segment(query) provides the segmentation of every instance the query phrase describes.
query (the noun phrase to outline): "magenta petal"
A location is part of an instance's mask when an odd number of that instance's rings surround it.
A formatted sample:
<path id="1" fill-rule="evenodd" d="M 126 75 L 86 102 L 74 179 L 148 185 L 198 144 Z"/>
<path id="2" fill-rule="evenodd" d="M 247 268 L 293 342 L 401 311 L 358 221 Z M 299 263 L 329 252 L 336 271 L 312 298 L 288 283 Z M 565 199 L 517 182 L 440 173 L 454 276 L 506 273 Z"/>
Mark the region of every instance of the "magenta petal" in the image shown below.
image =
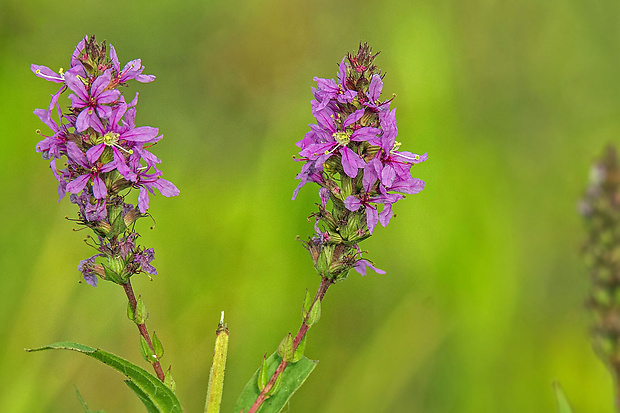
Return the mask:
<path id="1" fill-rule="evenodd" d="M 74 142 L 68 141 L 66 145 L 67 151 L 67 155 L 70 160 L 76 163 L 85 168 L 89 168 L 86 156 L 84 154 L 77 146 Z"/>
<path id="2" fill-rule="evenodd" d="M 384 167 L 381 174 L 381 183 L 387 187 L 389 187 L 393 184 L 396 177 L 396 173 L 395 170 L 392 165 L 387 164 Z"/>
<path id="3" fill-rule="evenodd" d="M 138 201 L 138 206 L 141 213 L 145 213 L 149 206 L 149 198 L 148 191 L 143 187 L 141 187 L 139 192 Z"/>
<path id="4" fill-rule="evenodd" d="M 370 83 L 368 91 L 368 95 L 373 104 L 380 96 L 383 85 L 382 79 L 381 79 L 380 75 L 376 74 L 374 74 Z"/>
<path id="5" fill-rule="evenodd" d="M 73 67 L 81 64 L 80 60 L 78 58 L 83 50 L 84 50 L 85 44 L 88 39 L 88 36 L 85 36 L 78 44 L 75 49 L 72 55 L 71 60 L 71 66 Z"/>
<path id="6" fill-rule="evenodd" d="M 118 100 L 121 95 L 119 91 L 117 90 L 109 90 L 103 92 L 97 96 L 97 103 L 100 104 L 109 104 L 114 102 Z"/>
<path id="7" fill-rule="evenodd" d="M 367 269 L 368 268 L 370 268 L 379 274 L 385 274 L 386 272 L 382 270 L 375 267 L 366 260 L 362 259 L 360 260 L 359 260 L 355 263 L 354 268 L 359 274 L 363 276 L 366 275 Z"/>
<path id="8" fill-rule="evenodd" d="M 90 127 L 89 110 L 90 109 L 86 108 L 81 111 L 76 120 L 75 127 L 78 132 L 82 132 Z"/>
<path id="9" fill-rule="evenodd" d="M 31 64 L 31 70 L 36 76 L 44 79 L 50 81 L 57 83 L 63 83 L 64 81 L 63 77 L 46 66 Z"/>
<path id="10" fill-rule="evenodd" d="M 94 146 L 87 150 L 86 155 L 87 158 L 90 163 L 93 164 L 100 158 L 105 148 L 105 145 L 106 144 L 102 143 L 95 146 Z"/>
<path id="11" fill-rule="evenodd" d="M 111 69 L 107 69 L 100 75 L 96 78 L 92 84 L 90 92 L 91 96 L 97 97 L 104 92 L 105 88 L 110 84 L 111 76 Z"/>
<path id="12" fill-rule="evenodd" d="M 365 111 L 364 107 L 354 112 L 348 116 L 343 125 L 345 128 L 353 124 L 361 119 L 365 112 Z"/>
<path id="13" fill-rule="evenodd" d="M 161 178 L 159 178 L 151 185 L 156 188 L 160 191 L 163 196 L 169 197 L 174 196 L 178 196 L 180 192 L 176 186 L 171 182 Z"/>
<path id="14" fill-rule="evenodd" d="M 93 178 L 93 196 L 98 199 L 100 199 L 104 198 L 107 194 L 107 189 L 105 184 L 101 178 L 98 175 Z"/>
<path id="15" fill-rule="evenodd" d="M 113 63 L 113 67 L 114 67 L 118 76 L 118 73 L 120 69 L 120 64 L 117 54 L 113 45 L 109 44 L 110 52 L 110 59 L 111 59 Z"/>
<path id="16" fill-rule="evenodd" d="M 371 206 L 367 206 L 366 208 L 367 220 L 367 226 L 370 234 L 372 234 L 374 229 L 379 221 L 377 209 Z"/>
<path id="17" fill-rule="evenodd" d="M 366 164 L 362 158 L 348 147 L 344 146 L 340 150 L 342 157 L 342 164 L 344 171 L 349 177 L 354 178 L 358 175 L 358 168 L 363 168 Z"/>
<path id="18" fill-rule="evenodd" d="M 90 178 L 90 174 L 85 174 L 79 176 L 72 181 L 68 183 L 66 187 L 66 191 L 75 194 L 77 194 L 83 190 Z"/>
<path id="19" fill-rule="evenodd" d="M 351 195 L 346 198 L 344 203 L 346 208 L 351 211 L 356 211 L 360 208 L 361 204 L 361 201 L 356 197 Z"/>
<path id="20" fill-rule="evenodd" d="M 383 227 L 386 227 L 388 224 L 393 215 L 392 207 L 391 204 L 385 204 L 383 209 L 379 215 L 379 221 Z"/>
<path id="21" fill-rule="evenodd" d="M 88 101 L 89 97 L 85 86 L 83 82 L 78 78 L 78 76 L 68 71 L 65 74 L 65 83 L 68 87 L 71 90 L 84 102 Z M 73 100 L 70 94 L 69 98 Z"/>
<path id="22" fill-rule="evenodd" d="M 319 190 L 319 194 L 323 208 L 325 208 L 330 196 L 330 192 L 327 188 L 321 187 Z"/>
<path id="23" fill-rule="evenodd" d="M 135 128 L 121 135 L 120 139 L 136 142 L 149 142 L 153 140 L 157 136 L 158 132 L 158 128 L 146 126 Z"/>

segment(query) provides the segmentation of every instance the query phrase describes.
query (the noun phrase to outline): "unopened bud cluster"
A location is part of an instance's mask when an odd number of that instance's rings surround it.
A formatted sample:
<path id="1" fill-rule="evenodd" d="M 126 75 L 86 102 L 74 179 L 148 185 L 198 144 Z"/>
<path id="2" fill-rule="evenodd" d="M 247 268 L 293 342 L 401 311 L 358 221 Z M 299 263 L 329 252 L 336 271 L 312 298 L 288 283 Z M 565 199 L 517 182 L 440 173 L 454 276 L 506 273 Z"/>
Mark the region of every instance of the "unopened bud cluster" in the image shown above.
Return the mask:
<path id="1" fill-rule="evenodd" d="M 588 236 L 584 246 L 584 250 L 592 284 L 592 290 L 587 303 L 595 318 L 592 330 L 595 349 L 603 361 L 611 368 L 617 379 L 620 372 L 620 165 L 615 147 L 608 146 L 603 155 L 592 167 L 590 181 L 586 193 L 579 206 L 587 226 Z"/>
<path id="2" fill-rule="evenodd" d="M 385 273 L 373 267 L 368 260 L 362 259 L 358 243 L 370 236 L 378 223 L 386 227 L 393 215 L 392 206 L 408 194 L 416 194 L 424 188 L 424 182 L 411 176 L 411 167 L 427 159 L 427 154 L 420 155 L 400 150 L 400 142 L 396 141 L 397 133 L 395 109 L 390 108 L 392 99 L 380 100 L 383 85 L 382 76 L 373 62 L 377 54 L 373 54 L 367 44 L 361 45 L 356 54 L 348 54 L 339 65 L 338 80 L 315 78 L 318 87 L 313 89 L 312 111 L 317 123 L 310 125 L 310 130 L 297 145 L 300 149 L 298 161 L 305 162 L 296 178 L 300 180 L 292 199 L 307 182 L 318 183 L 321 202 L 318 213 L 312 214 L 316 221 L 315 229 L 316 233 L 305 245 L 312 257 L 316 269 L 321 276 L 335 281 L 344 279 L 352 268 L 365 276 L 367 266 L 380 273 Z M 327 203 L 331 200 L 332 210 L 327 211 Z"/>
<path id="3" fill-rule="evenodd" d="M 36 76 L 61 85 L 60 89 L 54 94 L 47 109 L 37 109 L 33 112 L 48 126 L 52 133 L 37 144 L 37 152 L 47 159 L 58 182 L 58 192 L 61 200 L 69 192 L 71 202 L 79 207 L 78 222 L 92 229 L 96 233 L 98 254 L 80 262 L 79 268 L 88 284 L 96 286 L 98 277 L 121 284 L 126 283 L 132 275 L 141 272 L 156 274 L 156 270 L 150 263 L 154 256 L 153 250 L 135 246 L 137 235 L 132 229 L 136 220 L 145 214 L 149 206 L 149 193 L 154 194 L 155 188 L 166 197 L 178 195 L 180 191 L 170 182 L 161 178 L 162 172 L 156 167 L 161 161 L 147 149 L 162 138 L 157 128 L 146 126 L 135 127 L 136 109 L 138 94 L 128 103 L 118 88 L 133 80 L 144 83 L 153 81 L 155 76 L 142 74 L 144 68 L 138 58 L 121 67 L 114 46 L 96 42 L 94 36 L 80 41 L 71 57 L 69 69 L 56 72 L 47 67 L 33 64 L 31 68 Z M 137 207 L 124 201 L 131 189 L 139 190 Z M 68 110 L 62 112 L 59 100 L 63 93 L 69 93 L 67 97 L 71 102 Z M 65 167 L 59 170 L 56 160 L 66 159 Z"/>

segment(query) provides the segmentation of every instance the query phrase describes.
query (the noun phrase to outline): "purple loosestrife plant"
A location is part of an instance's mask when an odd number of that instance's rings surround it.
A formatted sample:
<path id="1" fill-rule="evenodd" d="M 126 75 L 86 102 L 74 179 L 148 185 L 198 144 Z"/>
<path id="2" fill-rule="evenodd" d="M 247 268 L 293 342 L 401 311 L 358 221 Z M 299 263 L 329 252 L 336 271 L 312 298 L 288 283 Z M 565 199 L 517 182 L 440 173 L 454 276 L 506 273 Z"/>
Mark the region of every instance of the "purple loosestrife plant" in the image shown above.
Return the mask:
<path id="1" fill-rule="evenodd" d="M 135 121 L 138 94 L 128 103 L 119 88 L 131 80 L 147 83 L 154 80 L 155 76 L 142 74 L 144 68 L 138 58 L 121 68 L 114 46 L 96 42 L 94 36 L 80 41 L 72 55 L 69 69 L 57 73 L 45 66 L 31 65 L 36 76 L 61 85 L 46 108 L 33 111 L 51 131 L 37 144 L 36 149 L 50 164 L 53 173 L 58 182 L 59 202 L 68 192 L 70 201 L 78 206 L 78 224 L 91 229 L 95 233 L 88 243 L 96 250 L 96 254 L 81 261 L 77 267 L 87 284 L 96 287 L 99 278 L 122 286 L 128 299 L 128 317 L 138 326 L 142 355 L 153 367 L 158 379 L 173 390 L 174 384 L 169 369 L 165 374 L 160 364 L 163 348 L 157 336 L 149 334 L 145 324 L 147 316 L 145 305 L 140 297 L 135 297 L 130 280 L 132 276 L 141 273 L 153 275 L 158 273 L 153 265 L 154 251 L 136 244 L 139 235 L 134 229 L 136 220 L 146 215 L 149 204 L 149 194 L 155 194 L 155 189 L 167 197 L 179 195 L 179 191 L 174 184 L 162 178 L 158 158 L 148 150 L 162 137 L 156 127 L 136 126 Z M 130 385 L 140 396 L 144 396 L 143 382 L 127 373 L 131 369 L 125 365 L 124 372 L 138 390 Z M 134 188 L 138 190 L 137 207 L 125 201 Z M 102 357 L 99 350 L 89 353 L 77 344 L 67 348 Z M 70 102 L 67 110 L 63 111 L 60 99 L 64 93 Z M 115 365 L 107 358 L 106 364 Z M 57 162 L 65 162 L 61 168 Z M 170 410 L 177 411 L 175 404 Z"/>
<path id="2" fill-rule="evenodd" d="M 396 111 L 390 107 L 392 99 L 380 100 L 383 83 L 381 73 L 373 63 L 376 56 L 366 44 L 359 46 L 357 53 L 345 56 L 340 63 L 337 80 L 316 78 L 317 87 L 312 89 L 314 99 L 310 102 L 316 122 L 297 144 L 300 149 L 297 160 L 303 164 L 297 177 L 300 181 L 293 194 L 294 200 L 300 189 L 310 182 L 318 184 L 319 203 L 317 212 L 311 215 L 315 222 L 315 234 L 304 244 L 322 281 L 314 298 L 308 295 L 304 301 L 301 327 L 295 337 L 290 334 L 283 339 L 276 353 L 265 361 L 238 401 L 235 413 L 250 406 L 248 413 L 279 410 L 290 396 L 290 388 L 296 389 L 313 369 L 314 363 L 303 356 L 307 331 L 319 319 L 321 302 L 329 286 L 346 278 L 351 268 L 364 276 L 369 268 L 380 274 L 386 274 L 364 257 L 358 244 L 372 235 L 377 225 L 387 226 L 393 216 L 393 205 L 409 194 L 416 194 L 424 188 L 425 182 L 411 176 L 411 167 L 428 159 L 426 153 L 421 155 L 400 150 L 401 143 L 397 141 Z M 279 387 L 288 388 L 286 397 L 278 397 Z M 251 387 L 255 392 L 251 405 L 243 399 L 252 397 Z"/>

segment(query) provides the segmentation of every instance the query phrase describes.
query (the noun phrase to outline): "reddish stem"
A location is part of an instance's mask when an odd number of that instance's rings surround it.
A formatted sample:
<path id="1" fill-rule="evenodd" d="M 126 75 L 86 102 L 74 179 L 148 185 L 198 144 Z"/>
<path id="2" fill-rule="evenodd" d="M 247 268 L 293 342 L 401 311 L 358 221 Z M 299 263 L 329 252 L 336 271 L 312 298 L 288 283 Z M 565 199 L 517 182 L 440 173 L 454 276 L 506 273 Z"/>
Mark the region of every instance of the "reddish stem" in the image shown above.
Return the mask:
<path id="1" fill-rule="evenodd" d="M 327 278 L 322 278 L 321 282 L 311 306 L 310 306 L 299 330 L 293 341 L 293 352 L 294 352 L 310 327 L 307 322 L 311 311 L 317 301 L 322 302 L 327 290 L 333 281 Z M 283 372 L 289 363 L 283 359 L 278 367 L 253 404 L 247 413 L 256 413 L 267 398 L 267 394 L 273 387 L 277 379 Z"/>
<path id="2" fill-rule="evenodd" d="M 135 314 L 136 310 L 137 302 L 129 279 L 126 284 L 122 284 L 126 294 L 133 313 Z M 145 323 L 136 324 L 141 335 L 146 341 L 153 354 L 156 354 L 150 337 L 147 329 Z M 163 382 L 164 380 L 164 373 L 160 364 L 159 360 L 155 360 L 152 364 L 158 378 Z"/>

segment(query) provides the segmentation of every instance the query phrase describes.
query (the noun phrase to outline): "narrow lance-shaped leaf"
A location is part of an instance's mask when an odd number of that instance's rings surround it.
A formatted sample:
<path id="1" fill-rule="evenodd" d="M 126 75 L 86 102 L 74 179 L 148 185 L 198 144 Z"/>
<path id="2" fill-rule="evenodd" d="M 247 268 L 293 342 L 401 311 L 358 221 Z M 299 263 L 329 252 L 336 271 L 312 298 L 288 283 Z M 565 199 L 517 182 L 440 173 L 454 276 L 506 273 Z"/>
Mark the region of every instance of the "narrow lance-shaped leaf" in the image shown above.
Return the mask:
<path id="1" fill-rule="evenodd" d="M 60 342 L 34 349 L 30 349 L 26 351 L 38 351 L 54 349 L 72 350 L 86 355 L 104 363 L 125 375 L 133 384 L 129 386 L 135 391 L 139 389 L 140 395 L 148 398 L 149 404 L 154 410 L 149 410 L 149 413 L 184 413 L 177 398 L 171 390 L 160 380 L 143 369 L 124 359 L 108 352 L 80 344 L 71 342 Z"/>

